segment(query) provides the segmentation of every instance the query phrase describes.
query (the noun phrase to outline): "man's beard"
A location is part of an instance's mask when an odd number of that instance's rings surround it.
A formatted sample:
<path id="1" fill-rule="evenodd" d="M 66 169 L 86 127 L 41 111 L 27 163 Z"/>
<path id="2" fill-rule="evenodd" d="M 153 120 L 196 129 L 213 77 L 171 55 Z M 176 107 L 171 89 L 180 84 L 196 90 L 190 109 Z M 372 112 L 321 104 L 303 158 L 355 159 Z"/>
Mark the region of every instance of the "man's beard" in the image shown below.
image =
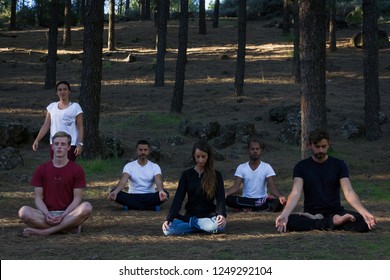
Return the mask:
<path id="1" fill-rule="evenodd" d="M 251 155 L 248 157 L 252 160 L 258 160 L 260 157 L 260 155 Z"/>
<path id="2" fill-rule="evenodd" d="M 321 160 L 325 158 L 326 154 L 327 153 L 318 153 L 314 154 L 314 157 L 319 160 Z"/>

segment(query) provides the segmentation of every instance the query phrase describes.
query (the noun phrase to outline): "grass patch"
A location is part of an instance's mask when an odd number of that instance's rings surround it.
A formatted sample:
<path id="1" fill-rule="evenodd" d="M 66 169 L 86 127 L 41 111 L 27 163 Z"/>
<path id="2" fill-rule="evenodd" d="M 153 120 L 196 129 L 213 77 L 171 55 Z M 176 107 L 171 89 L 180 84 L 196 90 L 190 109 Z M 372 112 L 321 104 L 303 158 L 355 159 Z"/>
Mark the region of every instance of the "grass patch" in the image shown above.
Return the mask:
<path id="1" fill-rule="evenodd" d="M 149 128 L 168 128 L 177 127 L 180 122 L 182 118 L 183 117 L 174 114 L 158 112 L 147 112 L 139 116 L 141 119 L 144 118 L 144 123 L 145 121 Z"/>
<path id="2" fill-rule="evenodd" d="M 106 177 L 109 174 L 118 174 L 118 171 L 122 170 L 123 166 L 123 160 L 118 158 L 114 158 L 110 159 L 105 159 L 107 160 L 102 159 L 84 160 L 80 159 L 78 162 L 84 169 L 85 172 L 87 176 L 95 177 L 98 176 Z"/>
<path id="3" fill-rule="evenodd" d="M 380 181 L 371 181 L 365 180 L 363 181 L 357 180 L 353 182 L 353 187 L 355 191 L 360 195 L 358 196 L 369 198 L 370 200 L 379 201 L 389 201 L 390 199 L 390 188 L 385 186 L 385 183 Z"/>
<path id="4" fill-rule="evenodd" d="M 111 127 L 109 128 L 114 129 L 127 129 L 130 127 L 142 127 L 146 129 L 168 129 L 178 126 L 182 118 L 181 116 L 169 113 L 161 112 L 145 112 L 143 113 L 134 114 L 118 117 L 116 116 L 103 121 L 103 126 Z"/>

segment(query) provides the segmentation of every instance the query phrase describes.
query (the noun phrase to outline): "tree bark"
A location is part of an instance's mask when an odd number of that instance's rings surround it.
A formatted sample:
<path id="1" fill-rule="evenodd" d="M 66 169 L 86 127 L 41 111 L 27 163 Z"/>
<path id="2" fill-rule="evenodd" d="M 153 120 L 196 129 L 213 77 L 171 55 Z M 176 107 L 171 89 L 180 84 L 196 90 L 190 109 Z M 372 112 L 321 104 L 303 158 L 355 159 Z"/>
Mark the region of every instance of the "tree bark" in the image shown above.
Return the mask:
<path id="1" fill-rule="evenodd" d="M 155 86 L 159 87 L 164 86 L 165 64 L 166 45 L 167 29 L 167 2 L 164 0 L 156 0 L 157 10 L 157 48 L 156 67 Z"/>
<path id="2" fill-rule="evenodd" d="M 125 14 L 126 16 L 129 15 L 130 11 L 130 0 L 126 0 L 125 3 Z M 155 0 L 157 1 L 159 0 Z"/>
<path id="3" fill-rule="evenodd" d="M 326 10 L 325 1 L 321 0 L 301 0 L 299 13 L 300 17 L 299 25 L 300 27 L 300 54 L 301 76 L 300 90 L 301 94 L 301 155 L 303 159 L 309 156 L 309 151 L 306 146 L 309 133 L 316 129 L 327 129 L 326 106 L 325 62 L 326 56 Z"/>
<path id="4" fill-rule="evenodd" d="M 146 0 L 139 0 L 139 4 L 140 20 L 142 21 L 147 19 L 146 10 Z"/>
<path id="5" fill-rule="evenodd" d="M 151 2 L 150 0 L 146 0 L 145 5 L 145 17 L 147 20 L 151 20 Z"/>
<path id="6" fill-rule="evenodd" d="M 171 113 L 181 113 L 182 111 L 184 91 L 185 74 L 185 70 L 187 59 L 188 30 L 188 0 L 181 0 L 180 3 L 181 6 L 180 21 L 178 45 L 178 53 L 176 65 L 176 73 L 174 90 L 173 97 L 171 103 Z"/>
<path id="7" fill-rule="evenodd" d="M 58 0 L 51 0 L 50 5 L 50 23 L 48 39 L 48 53 L 46 63 L 46 72 L 45 85 L 45 89 L 51 89 L 55 87 L 56 83 L 56 76 L 57 56 L 58 42 L 57 44 L 58 34 Z"/>
<path id="8" fill-rule="evenodd" d="M 336 39 L 336 0 L 329 0 L 329 50 L 332 52 L 337 50 Z"/>
<path id="9" fill-rule="evenodd" d="M 85 1 L 87 0 L 80 0 L 80 14 L 79 12 L 80 19 L 80 23 L 83 27 L 85 24 Z"/>
<path id="10" fill-rule="evenodd" d="M 65 0 L 64 11 L 64 21 L 63 40 L 63 46 L 66 47 L 71 46 L 71 4 L 71 0 Z"/>
<path id="11" fill-rule="evenodd" d="M 237 59 L 235 79 L 235 94 L 238 102 L 242 101 L 244 83 L 245 71 L 245 67 L 246 45 L 246 0 L 239 0 L 238 15 L 238 38 Z"/>
<path id="12" fill-rule="evenodd" d="M 115 46 L 115 0 L 109 0 L 109 19 L 108 38 L 108 49 L 109 51 L 113 51 L 116 49 Z"/>
<path id="13" fill-rule="evenodd" d="M 300 0 L 293 0 L 293 14 L 294 24 L 293 28 L 294 32 L 294 41 L 293 62 L 293 74 L 294 82 L 296 83 L 300 83 L 300 68 L 299 47 L 299 37 L 300 39 L 299 30 L 299 6 L 298 1 Z"/>
<path id="14" fill-rule="evenodd" d="M 17 0 L 12 0 L 11 3 L 10 20 L 9 30 L 16 30 L 16 8 Z"/>
<path id="15" fill-rule="evenodd" d="M 283 0 L 283 25 L 282 34 L 283 36 L 287 36 L 290 35 L 290 22 L 291 24 L 290 16 L 291 4 L 291 0 Z"/>
<path id="16" fill-rule="evenodd" d="M 84 148 L 83 157 L 87 159 L 99 158 L 102 154 L 102 149 L 99 131 L 100 109 L 101 79 L 102 81 L 102 58 L 103 36 L 103 26 L 104 4 L 104 0 L 86 0 L 86 11 L 83 46 L 84 55 L 82 65 L 82 78 L 80 92 L 80 104 L 84 112 Z"/>
<path id="17" fill-rule="evenodd" d="M 199 0 L 199 34 L 207 34 L 206 20 L 205 7 L 205 0 Z"/>
<path id="18" fill-rule="evenodd" d="M 219 26 L 219 16 L 220 4 L 220 0 L 215 0 L 214 5 L 213 22 L 213 28 L 218 28 Z"/>
<path id="19" fill-rule="evenodd" d="M 364 0 L 362 5 L 363 7 L 363 57 L 365 104 L 364 108 L 365 114 L 365 120 L 366 140 L 371 141 L 379 139 L 382 135 L 379 118 L 380 102 L 378 64 L 378 23 L 377 21 L 379 14 L 376 0 Z"/>

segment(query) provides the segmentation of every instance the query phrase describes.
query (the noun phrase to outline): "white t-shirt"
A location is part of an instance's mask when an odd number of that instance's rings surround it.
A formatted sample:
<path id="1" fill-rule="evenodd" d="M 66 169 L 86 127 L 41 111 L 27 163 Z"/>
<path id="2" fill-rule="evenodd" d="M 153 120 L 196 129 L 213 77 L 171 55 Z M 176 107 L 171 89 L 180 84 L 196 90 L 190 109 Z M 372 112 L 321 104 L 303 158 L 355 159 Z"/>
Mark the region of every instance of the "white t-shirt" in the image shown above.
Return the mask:
<path id="1" fill-rule="evenodd" d="M 252 170 L 249 165 L 249 161 L 245 163 L 241 164 L 236 168 L 235 176 L 240 177 L 243 181 L 243 192 L 242 196 L 250 198 L 262 198 L 267 196 L 267 178 L 271 176 L 276 176 L 275 172 L 269 164 L 264 162 L 260 162 L 260 164 L 256 170 Z"/>
<path id="2" fill-rule="evenodd" d="M 156 192 L 155 188 L 154 177 L 159 174 L 161 174 L 161 168 L 156 164 L 150 161 L 148 161 L 146 165 L 142 166 L 136 160 L 126 164 L 123 169 L 123 173 L 126 173 L 130 175 L 129 186 L 129 193 L 137 194 L 152 193 Z"/>
<path id="3" fill-rule="evenodd" d="M 59 109 L 59 102 L 53 102 L 47 106 L 47 110 L 50 114 L 51 119 L 50 134 L 50 142 L 52 145 L 52 138 L 57 131 L 62 131 L 66 132 L 71 135 L 72 140 L 70 145 L 77 145 L 78 136 L 78 132 L 76 124 L 76 118 L 79 114 L 83 112 L 79 104 L 72 101 L 66 109 Z"/>

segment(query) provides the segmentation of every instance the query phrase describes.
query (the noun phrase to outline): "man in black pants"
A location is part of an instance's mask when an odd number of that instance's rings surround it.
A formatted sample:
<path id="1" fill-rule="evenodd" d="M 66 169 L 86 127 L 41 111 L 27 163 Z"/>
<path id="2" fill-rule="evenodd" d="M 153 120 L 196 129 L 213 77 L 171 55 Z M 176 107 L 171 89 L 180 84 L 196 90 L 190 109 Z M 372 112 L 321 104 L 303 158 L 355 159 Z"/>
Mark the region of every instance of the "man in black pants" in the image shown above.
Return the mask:
<path id="1" fill-rule="evenodd" d="M 295 167 L 293 173 L 293 186 L 286 205 L 281 214 L 276 218 L 276 226 L 279 232 L 292 231 L 327 230 L 343 230 L 359 232 L 367 232 L 375 227 L 377 223 L 376 219 L 362 204 L 358 196 L 353 189 L 349 177 L 349 171 L 344 161 L 326 155 L 330 145 L 329 135 L 326 131 L 316 130 L 309 135 L 309 145 L 313 155 L 307 159 L 300 161 Z M 340 187 L 343 192 L 345 197 L 348 202 L 357 212 L 345 210 L 341 205 L 340 200 Z M 304 193 L 304 212 L 297 214 L 291 214 L 300 199 L 302 192 Z"/>
<path id="2" fill-rule="evenodd" d="M 249 161 L 239 165 L 236 170 L 234 183 L 229 189 L 225 191 L 226 201 L 226 205 L 233 208 L 237 211 L 251 212 L 252 211 L 265 211 L 280 212 L 286 202 L 286 198 L 281 194 L 276 186 L 274 179 L 276 175 L 271 165 L 262 161 L 261 158 L 262 153 L 265 148 L 265 144 L 257 139 L 252 139 L 248 144 L 248 149 Z M 242 185 L 243 193 L 241 197 L 237 195 L 241 188 Z M 272 195 L 268 195 L 268 188 L 269 190 Z"/>
<path id="3" fill-rule="evenodd" d="M 161 204 L 168 200 L 169 194 L 164 188 L 162 179 L 161 168 L 155 163 L 148 160 L 148 156 L 150 153 L 150 145 L 148 141 L 144 140 L 139 140 L 136 146 L 136 151 L 137 159 L 128 163 L 124 166 L 122 176 L 117 185 L 117 187 L 110 192 L 108 199 L 116 202 L 126 207 L 125 209 L 144 210 L 152 210 L 159 211 Z M 129 184 L 129 193 L 122 191 Z"/>

